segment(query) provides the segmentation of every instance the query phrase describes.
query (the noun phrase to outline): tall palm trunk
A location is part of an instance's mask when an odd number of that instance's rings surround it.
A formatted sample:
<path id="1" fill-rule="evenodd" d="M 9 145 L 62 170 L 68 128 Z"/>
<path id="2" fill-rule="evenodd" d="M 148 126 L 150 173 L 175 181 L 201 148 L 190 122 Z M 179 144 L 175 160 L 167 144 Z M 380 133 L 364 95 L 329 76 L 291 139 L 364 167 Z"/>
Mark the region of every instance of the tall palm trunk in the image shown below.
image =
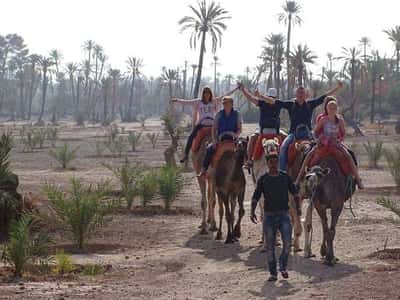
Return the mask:
<path id="1" fill-rule="evenodd" d="M 127 121 L 132 121 L 132 111 L 134 96 L 135 77 L 135 72 L 132 72 L 132 79 L 130 89 L 129 99 L 128 112 L 127 117 Z"/>
<path id="2" fill-rule="evenodd" d="M 70 84 L 72 99 L 73 106 L 77 105 L 76 104 L 75 90 L 74 85 L 74 78 L 72 73 L 69 75 L 70 79 Z"/>
<path id="3" fill-rule="evenodd" d="M 396 70 L 398 77 L 400 73 L 400 48 L 396 50 Z"/>
<path id="4" fill-rule="evenodd" d="M 288 19 L 288 26 L 287 41 L 286 56 L 287 74 L 287 97 L 289 100 L 291 96 L 290 89 L 291 91 L 290 72 L 290 60 L 289 62 L 290 48 L 291 30 L 292 20 L 292 16 L 293 15 L 289 14 Z"/>
<path id="5" fill-rule="evenodd" d="M 196 99 L 198 96 L 201 80 L 202 71 L 205 48 L 205 45 L 206 31 L 203 31 L 202 33 L 201 46 L 200 51 L 198 68 L 196 81 L 193 95 Z"/>
<path id="6" fill-rule="evenodd" d="M 193 93 L 194 84 L 195 72 L 195 68 L 193 68 L 192 77 L 191 83 L 191 87 L 190 94 L 195 98 L 194 94 Z"/>
<path id="7" fill-rule="evenodd" d="M 48 85 L 47 70 L 47 66 L 44 66 L 43 69 L 43 73 L 42 92 L 42 98 L 40 114 L 38 119 L 38 123 L 41 123 L 44 113 L 45 106 L 46 100 L 47 89 Z"/>
<path id="8" fill-rule="evenodd" d="M 352 103 L 354 101 L 355 93 L 355 67 L 354 62 L 352 62 L 351 67 L 351 83 L 350 81 L 351 89 L 351 99 Z M 353 106 L 350 112 L 351 112 L 351 118 L 354 119 L 355 112 L 354 111 L 354 106 Z"/>

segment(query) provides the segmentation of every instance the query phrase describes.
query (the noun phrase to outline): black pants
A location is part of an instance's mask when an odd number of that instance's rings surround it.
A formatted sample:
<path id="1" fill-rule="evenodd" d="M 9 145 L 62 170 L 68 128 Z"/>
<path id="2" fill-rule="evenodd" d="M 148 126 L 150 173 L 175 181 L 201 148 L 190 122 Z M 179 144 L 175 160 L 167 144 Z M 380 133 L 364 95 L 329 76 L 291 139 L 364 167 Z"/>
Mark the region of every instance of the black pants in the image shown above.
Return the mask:
<path id="1" fill-rule="evenodd" d="M 212 127 L 210 126 L 209 126 L 201 124 L 197 124 L 194 128 L 190 135 L 189 135 L 185 148 L 185 156 L 188 156 L 192 146 L 194 140 L 198 133 L 200 129 L 207 127 Z"/>

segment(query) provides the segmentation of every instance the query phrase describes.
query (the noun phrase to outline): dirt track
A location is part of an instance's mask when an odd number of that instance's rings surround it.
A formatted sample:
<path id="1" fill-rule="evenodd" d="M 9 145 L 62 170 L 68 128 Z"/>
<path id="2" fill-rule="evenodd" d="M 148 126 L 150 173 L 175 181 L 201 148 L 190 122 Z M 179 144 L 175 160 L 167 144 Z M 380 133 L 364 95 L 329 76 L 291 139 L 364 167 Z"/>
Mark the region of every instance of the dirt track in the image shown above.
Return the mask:
<path id="1" fill-rule="evenodd" d="M 183 213 L 168 215 L 154 215 L 146 216 L 126 213 L 113 216 L 113 220 L 90 240 L 96 251 L 83 255 L 72 255 L 75 263 L 93 262 L 112 265 L 111 271 L 97 277 L 84 276 L 36 282 L 25 280 L 21 283 L 0 283 L 0 299 L 79 299 L 278 299 L 400 299 L 400 261 L 381 260 L 371 255 L 376 251 L 383 249 L 386 239 L 388 248 L 400 248 L 400 225 L 392 220 L 395 215 L 377 204 L 375 199 L 384 194 L 400 201 L 400 192 L 396 189 L 388 171 L 362 169 L 362 175 L 367 189 L 361 193 L 357 192 L 353 200 L 353 208 L 358 218 L 353 218 L 348 209 L 342 214 L 337 231 L 335 248 L 339 263 L 333 268 L 323 265 L 318 255 L 321 238 L 321 229 L 317 215 L 314 214 L 313 252 L 318 256 L 312 259 L 304 259 L 301 252 L 290 257 L 290 278 L 273 283 L 266 282 L 266 254 L 260 252 L 258 241 L 261 227 L 250 223 L 247 213 L 243 221 L 243 231 L 240 243 L 229 245 L 214 241 L 212 233 L 205 235 L 198 235 L 199 215 L 199 194 L 193 173 L 186 174 L 187 184 L 176 205 L 193 209 L 195 214 Z M 60 172 L 55 170 L 45 151 L 33 154 L 14 152 L 13 157 L 15 170 L 21 177 L 22 189 L 38 191 L 43 182 L 52 179 L 65 184 L 73 173 L 89 181 L 110 177 L 110 173 L 98 164 L 101 159 L 91 157 L 92 148 L 85 144 L 96 139 L 99 128 L 79 131 L 63 131 L 62 139 L 71 140 L 71 132 L 74 138 L 71 143 L 82 144 L 75 172 Z M 143 150 L 150 147 L 146 140 L 137 153 L 130 153 L 130 158 L 136 157 L 154 165 L 161 164 L 162 150 L 167 141 L 161 140 L 157 151 Z M 253 185 L 248 177 L 246 208 L 248 213 Z M 152 123 L 146 130 L 160 130 L 156 123 Z M 399 143 L 392 137 L 386 137 L 393 143 Z M 58 237 L 59 244 L 69 242 Z"/>

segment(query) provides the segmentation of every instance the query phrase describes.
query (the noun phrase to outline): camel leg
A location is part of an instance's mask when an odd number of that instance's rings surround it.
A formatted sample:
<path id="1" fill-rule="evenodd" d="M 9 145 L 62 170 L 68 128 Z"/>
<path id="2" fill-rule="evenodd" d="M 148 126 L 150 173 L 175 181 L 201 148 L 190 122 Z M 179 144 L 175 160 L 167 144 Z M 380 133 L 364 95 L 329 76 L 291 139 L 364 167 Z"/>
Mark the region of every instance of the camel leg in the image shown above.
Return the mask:
<path id="1" fill-rule="evenodd" d="M 201 203 L 202 217 L 202 221 L 200 226 L 201 230 L 200 233 L 203 234 L 207 234 L 207 230 L 206 213 L 207 208 L 206 189 L 206 183 L 204 179 L 198 178 L 198 182 L 200 187 L 201 195 Z"/>
<path id="2" fill-rule="evenodd" d="M 336 259 L 334 255 L 334 240 L 336 231 L 336 227 L 338 220 L 343 208 L 343 205 L 339 207 L 331 210 L 331 225 L 327 235 L 327 252 L 326 261 L 328 265 L 332 266 L 336 263 Z"/>
<path id="3" fill-rule="evenodd" d="M 313 202 L 310 199 L 306 210 L 306 214 L 304 222 L 305 236 L 304 253 L 304 257 L 309 258 L 313 257 L 311 248 L 312 242 L 312 230 L 313 232 L 312 223 L 312 214 L 314 206 Z"/>
<path id="4" fill-rule="evenodd" d="M 217 240 L 221 240 L 222 238 L 222 223 L 224 211 L 223 196 L 224 195 L 218 194 L 218 198 L 219 216 L 219 226 L 217 234 L 215 239 Z"/>
<path id="5" fill-rule="evenodd" d="M 215 217 L 216 195 L 215 197 L 215 188 L 211 179 L 208 179 L 208 222 L 210 225 L 210 231 L 216 231 L 217 229 Z"/>
<path id="6" fill-rule="evenodd" d="M 292 196 L 290 196 L 289 201 L 289 210 L 291 219 L 293 226 L 294 235 L 293 242 L 293 251 L 296 252 L 303 251 L 300 247 L 300 237 L 302 233 L 303 230 L 300 218 L 297 214 L 296 206 L 294 202 L 294 200 Z M 302 205 L 302 201 L 300 201 L 300 206 Z"/>
<path id="7" fill-rule="evenodd" d="M 238 220 L 235 226 L 233 233 L 234 237 L 238 239 L 241 237 L 241 222 L 244 215 L 245 214 L 244 205 L 245 190 L 244 190 L 239 194 L 238 198 L 239 210 L 238 216 Z"/>
<path id="8" fill-rule="evenodd" d="M 326 208 L 322 208 L 321 205 L 315 205 L 316 209 L 320 217 L 322 225 L 323 233 L 323 239 L 321 245 L 320 251 L 321 257 L 326 257 L 327 253 L 327 238 L 329 230 L 327 216 L 326 212 Z"/>
<path id="9" fill-rule="evenodd" d="M 225 243 L 227 244 L 232 243 L 233 243 L 232 228 L 231 221 L 232 223 L 232 213 L 230 207 L 230 202 L 229 195 L 228 197 L 224 197 L 225 214 L 227 225 L 227 235 Z"/>
<path id="10" fill-rule="evenodd" d="M 233 241 L 238 241 L 238 240 L 234 235 L 234 229 L 235 215 L 236 203 L 237 195 L 230 195 L 229 199 L 230 203 L 231 213 L 231 218 L 230 222 L 231 228 L 232 237 Z"/>

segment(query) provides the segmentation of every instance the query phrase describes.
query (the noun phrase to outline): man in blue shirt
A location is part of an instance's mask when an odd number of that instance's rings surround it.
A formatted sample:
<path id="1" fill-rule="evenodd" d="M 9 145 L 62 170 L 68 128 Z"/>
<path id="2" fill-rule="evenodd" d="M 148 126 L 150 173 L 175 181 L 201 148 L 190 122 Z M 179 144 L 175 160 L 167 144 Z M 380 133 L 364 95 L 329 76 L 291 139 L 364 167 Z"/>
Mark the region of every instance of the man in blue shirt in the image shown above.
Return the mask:
<path id="1" fill-rule="evenodd" d="M 222 99 L 223 109 L 218 112 L 214 120 L 212 131 L 212 137 L 213 143 L 208 146 L 207 149 L 206 155 L 204 159 L 201 173 L 197 176 L 202 177 L 207 177 L 207 170 L 210 164 L 218 142 L 228 140 L 232 140 L 236 139 L 240 135 L 242 128 L 242 124 L 241 117 L 238 111 L 233 109 L 233 98 L 227 96 Z"/>
<path id="2" fill-rule="evenodd" d="M 303 86 L 297 87 L 295 100 L 282 101 L 278 100 L 271 101 L 267 96 L 264 100 L 269 103 L 274 103 L 279 106 L 280 106 L 288 111 L 290 120 L 290 129 L 288 135 L 281 145 L 279 159 L 279 170 L 285 172 L 287 171 L 288 153 L 289 146 L 297 139 L 302 139 L 311 138 L 311 122 L 314 109 L 323 103 L 326 97 L 334 94 L 343 87 L 343 83 L 339 82 L 336 87 L 330 90 L 321 96 L 317 98 L 309 100 L 306 100 L 306 92 Z"/>

